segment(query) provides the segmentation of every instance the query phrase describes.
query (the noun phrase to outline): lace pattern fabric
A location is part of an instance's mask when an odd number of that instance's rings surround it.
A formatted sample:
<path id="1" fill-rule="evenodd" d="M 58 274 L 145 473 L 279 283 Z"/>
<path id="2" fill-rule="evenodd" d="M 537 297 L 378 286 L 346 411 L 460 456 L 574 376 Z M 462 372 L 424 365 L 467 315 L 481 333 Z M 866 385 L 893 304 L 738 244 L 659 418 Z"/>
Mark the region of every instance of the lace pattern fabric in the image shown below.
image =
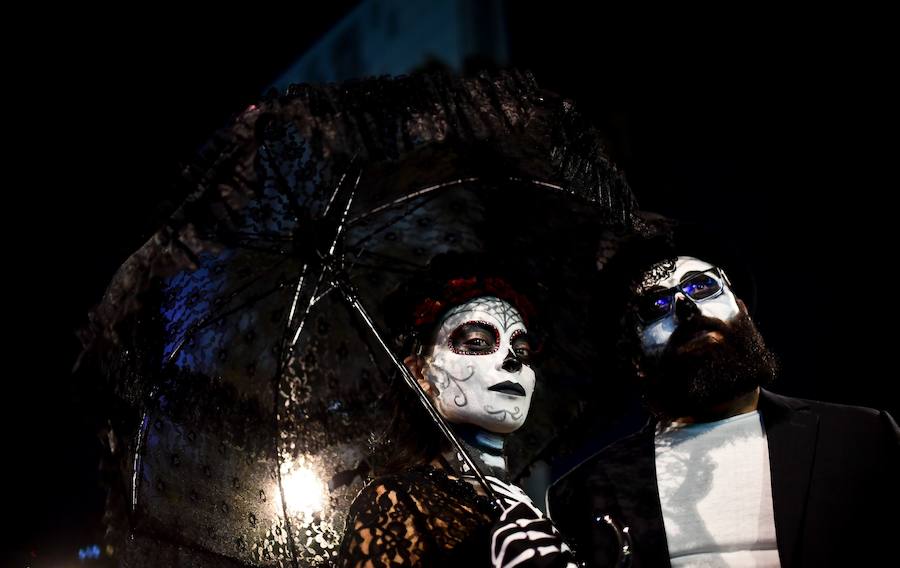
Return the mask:
<path id="1" fill-rule="evenodd" d="M 490 565 L 489 531 L 497 517 L 489 499 L 478 494 L 468 482 L 448 477 L 445 472 L 428 465 L 422 465 L 398 474 L 375 479 L 360 492 L 350 509 L 338 563 L 342 567 L 374 568 L 396 566 L 452 566 L 465 565 L 471 568 Z"/>

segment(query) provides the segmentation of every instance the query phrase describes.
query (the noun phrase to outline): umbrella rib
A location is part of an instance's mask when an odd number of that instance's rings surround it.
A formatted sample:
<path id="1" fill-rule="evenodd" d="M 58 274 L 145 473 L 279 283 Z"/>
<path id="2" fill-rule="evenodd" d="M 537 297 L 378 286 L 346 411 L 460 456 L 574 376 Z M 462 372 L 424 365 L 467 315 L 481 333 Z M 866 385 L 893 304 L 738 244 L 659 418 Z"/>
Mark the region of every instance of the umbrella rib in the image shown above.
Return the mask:
<path id="1" fill-rule="evenodd" d="M 374 271 L 381 271 L 399 274 L 413 275 L 419 273 L 420 271 L 413 268 L 390 267 L 386 267 L 382 265 L 360 262 L 355 262 L 353 268 L 371 269 Z"/>
<path id="2" fill-rule="evenodd" d="M 279 256 L 285 256 L 289 253 L 282 249 L 278 249 L 268 248 L 241 243 L 231 247 L 240 250 L 245 250 L 268 254 Z"/>
<path id="3" fill-rule="evenodd" d="M 348 172 L 344 172 L 341 177 L 337 184 L 322 213 L 321 217 L 327 216 L 330 209 L 346 177 L 347 173 Z M 355 161 L 356 157 L 355 154 L 351 160 L 351 164 Z M 348 169 L 349 172 L 349 166 Z"/>
<path id="4" fill-rule="evenodd" d="M 230 310 L 219 314 L 214 317 L 206 318 L 198 322 L 182 335 L 172 353 L 167 359 L 171 362 L 181 349 L 186 341 L 188 337 L 200 330 L 254 303 L 268 296 L 282 288 L 280 284 L 264 292 L 250 298 L 240 304 L 235 306 Z"/>
<path id="5" fill-rule="evenodd" d="M 288 320 L 288 327 L 293 319 L 294 314 L 296 310 L 296 306 L 299 299 L 302 288 L 306 270 L 306 266 L 304 264 L 303 273 L 297 287 L 292 304 L 291 311 Z M 304 318 L 309 313 L 310 309 L 334 289 L 334 286 L 329 286 L 325 291 L 318 295 L 314 295 L 318 288 L 318 286 L 311 297 L 307 308 L 304 314 Z M 302 323 L 296 333 L 292 345 L 296 342 L 297 337 L 302 330 Z M 319 286 L 321 283 L 321 277 L 320 279 Z"/>
<path id="6" fill-rule="evenodd" d="M 288 253 L 282 248 L 274 249 L 252 244 L 247 240 L 241 240 L 239 239 L 233 242 L 225 243 L 231 248 L 243 250 L 250 250 L 267 254 L 284 255 Z M 261 242 L 276 243 L 290 243 L 293 237 L 284 237 L 280 239 L 269 238 L 271 239 L 261 238 L 257 239 Z M 206 239 L 215 241 L 214 237 L 209 234 L 204 237 Z"/>
<path id="7" fill-rule="evenodd" d="M 296 331 L 293 338 L 290 343 L 290 346 L 293 347 L 299 339 L 307 318 L 314 304 L 314 300 L 323 281 L 325 273 L 324 269 L 320 274 L 311 294 L 310 299 L 306 306 L 298 324 Z M 289 321 L 288 327 L 290 327 L 290 323 Z"/>
<path id="8" fill-rule="evenodd" d="M 296 308 L 303 285 L 306 274 L 308 264 L 305 263 L 302 268 L 301 275 L 296 288 L 294 296 L 292 301 L 291 308 L 288 318 L 288 326 L 290 326 L 290 323 L 293 319 Z"/>
<path id="9" fill-rule="evenodd" d="M 479 177 L 470 177 L 437 184 L 421 189 L 361 214 L 351 220 L 354 224 L 361 220 L 371 216 L 383 210 L 393 207 L 402 203 L 443 188 L 479 180 Z"/>
<path id="10" fill-rule="evenodd" d="M 333 258 L 334 252 L 336 248 L 345 227 L 348 214 L 361 178 L 361 171 L 357 176 L 354 187 L 349 196 L 344 210 L 336 230 L 335 235 L 328 253 L 327 258 Z"/>
<path id="11" fill-rule="evenodd" d="M 310 299 L 305 308 L 293 338 L 290 343 L 291 348 L 295 345 L 299 338 L 308 316 L 312 308 L 319 298 L 317 298 L 319 290 L 325 277 L 326 271 L 323 269 L 320 273 L 317 281 L 310 296 Z M 356 189 L 357 188 L 361 177 L 361 172 L 357 177 L 354 188 L 349 197 L 341 218 L 337 226 L 334 238 L 327 254 L 322 260 L 324 262 L 328 259 L 334 257 L 334 252 L 340 239 L 348 213 L 352 204 Z M 290 327 L 290 319 L 287 326 Z"/>
<path id="12" fill-rule="evenodd" d="M 420 269 L 420 265 L 406 259 L 379 252 L 375 252 L 369 249 L 363 249 L 359 254 L 355 255 L 355 259 L 354 263 L 359 263 L 363 252 L 367 255 L 386 262 L 392 263 L 396 265 L 405 265 L 414 270 Z"/>
<path id="13" fill-rule="evenodd" d="M 199 330 L 218 321 L 223 318 L 245 307 L 266 297 L 281 288 L 280 283 L 274 287 L 249 298 L 245 301 L 224 312 L 216 313 L 211 313 L 206 317 L 195 323 L 186 331 L 181 336 L 171 354 L 169 355 L 168 360 L 172 361 L 179 352 L 188 338 Z M 267 273 L 288 259 L 284 258 L 262 272 L 256 277 L 239 286 L 227 295 L 232 298 L 257 282 Z"/>
<path id="14" fill-rule="evenodd" d="M 312 300 L 312 305 L 316 304 L 327 295 L 334 290 L 334 286 L 329 286 L 326 290 L 317 296 Z"/>
<path id="15" fill-rule="evenodd" d="M 136 512 L 139 498 L 139 488 L 143 458 L 142 458 L 149 421 L 149 412 L 145 409 L 142 414 L 142 418 L 135 443 L 135 453 L 133 461 L 132 478 L 132 496 L 131 511 Z M 151 397 L 155 395 L 152 392 Z"/>
<path id="16" fill-rule="evenodd" d="M 436 195 L 431 195 L 427 197 L 425 201 L 414 208 L 410 208 L 397 217 L 387 222 L 361 238 L 351 245 L 351 248 L 359 248 L 365 243 L 373 238 L 378 234 L 388 229 L 395 224 L 409 216 L 417 209 L 437 197 Z M 352 220 L 351 223 L 354 223 L 363 217 L 361 216 Z M 425 194 L 425 190 L 416 193 L 418 194 Z M 389 206 L 383 206 L 377 209 L 383 209 Z M 432 188 L 430 191 L 437 188 Z"/>
<path id="17" fill-rule="evenodd" d="M 468 177 L 433 185 L 416 191 L 378 207 L 374 208 L 351 219 L 350 223 L 355 224 L 375 214 L 414 199 L 437 191 L 452 186 L 478 181 L 481 178 L 475 177 Z M 357 247 L 392 225 L 410 214 L 415 209 L 412 209 L 369 234 L 363 237 L 351 246 Z M 566 191 L 564 187 L 553 183 L 536 180 L 529 180 L 510 176 L 509 181 L 527 183 L 551 189 L 557 191 Z"/>
<path id="18" fill-rule="evenodd" d="M 334 190 L 325 207 L 323 211 L 322 216 L 323 217 L 327 216 L 331 206 L 333 203 L 346 176 L 346 171 L 341 177 Z"/>
<path id="19" fill-rule="evenodd" d="M 292 236 L 280 234 L 281 233 L 264 233 L 251 231 L 236 230 L 226 233 L 230 236 L 232 235 L 257 239 L 259 240 L 289 242 L 292 238 Z M 213 240 L 219 237 L 216 233 L 210 232 L 203 233 L 199 233 L 199 235 L 206 239 Z"/>

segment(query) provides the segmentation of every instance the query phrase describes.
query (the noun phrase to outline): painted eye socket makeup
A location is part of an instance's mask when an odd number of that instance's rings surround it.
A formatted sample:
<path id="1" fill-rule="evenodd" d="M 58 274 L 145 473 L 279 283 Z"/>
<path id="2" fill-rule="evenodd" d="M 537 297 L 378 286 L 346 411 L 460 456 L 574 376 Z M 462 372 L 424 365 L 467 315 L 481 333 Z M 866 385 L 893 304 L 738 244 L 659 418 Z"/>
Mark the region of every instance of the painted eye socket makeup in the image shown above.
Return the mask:
<path id="1" fill-rule="evenodd" d="M 519 360 L 525 365 L 529 365 L 532 361 L 534 353 L 531 339 L 525 330 L 521 329 L 514 332 L 511 337 L 510 340 L 511 349 Z"/>
<path id="2" fill-rule="evenodd" d="M 450 335 L 448 341 L 449 348 L 455 353 L 463 355 L 488 355 L 494 353 L 499 349 L 500 341 L 500 334 L 495 326 L 485 321 L 469 321 L 458 326 Z"/>

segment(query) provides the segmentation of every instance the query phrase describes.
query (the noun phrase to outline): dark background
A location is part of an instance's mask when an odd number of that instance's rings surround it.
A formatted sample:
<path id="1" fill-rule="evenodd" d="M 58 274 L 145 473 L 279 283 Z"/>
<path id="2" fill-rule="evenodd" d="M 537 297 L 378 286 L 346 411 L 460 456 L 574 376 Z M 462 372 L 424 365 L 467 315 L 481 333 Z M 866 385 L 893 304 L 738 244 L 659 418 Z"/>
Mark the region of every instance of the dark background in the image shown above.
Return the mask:
<path id="1" fill-rule="evenodd" d="M 888 89 L 897 70 L 879 15 L 858 13 L 714 12 L 627 15 L 586 9 L 573 2 L 542 3 L 534 8 L 510 1 L 506 7 L 512 64 L 533 70 L 542 85 L 572 98 L 609 136 L 611 154 L 625 170 L 642 207 L 703 224 L 735 245 L 755 275 L 758 292 L 755 316 L 772 349 L 782 357 L 784 373 L 776 392 L 900 411 L 888 362 L 894 351 L 892 284 L 896 224 L 893 206 L 896 176 L 887 169 L 893 155 L 895 94 Z M 74 384 L 69 372 L 80 349 L 75 333 L 118 265 L 150 236 L 180 198 L 170 188 L 179 168 L 213 130 L 246 105 L 355 3 L 341 2 L 326 10 L 235 10 L 204 19 L 166 11 L 130 15 L 86 12 L 58 13 L 35 34 L 11 48 L 24 76 L 8 94 L 7 119 L 23 126 L 23 135 L 9 136 L 17 150 L 7 172 L 7 279 L 15 289 L 7 295 L 13 313 L 3 416 L 11 510 L 3 544 L 12 566 L 70 562 L 79 548 L 102 541 L 103 492 L 96 477 L 101 447 L 94 430 L 95 402 Z"/>

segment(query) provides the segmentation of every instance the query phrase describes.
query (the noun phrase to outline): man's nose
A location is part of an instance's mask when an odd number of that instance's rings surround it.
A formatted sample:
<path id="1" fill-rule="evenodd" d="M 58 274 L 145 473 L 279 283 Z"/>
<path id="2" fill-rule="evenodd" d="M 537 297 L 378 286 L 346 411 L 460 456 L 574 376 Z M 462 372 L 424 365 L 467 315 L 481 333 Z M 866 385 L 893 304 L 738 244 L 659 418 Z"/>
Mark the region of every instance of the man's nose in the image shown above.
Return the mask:
<path id="1" fill-rule="evenodd" d="M 510 349 L 507 354 L 502 363 L 501 368 L 506 371 L 512 373 L 518 372 L 522 368 L 522 363 L 517 357 L 514 352 Z"/>
<path id="2" fill-rule="evenodd" d="M 679 293 L 675 295 L 675 314 L 678 321 L 688 321 L 701 314 L 695 302 L 683 294 Z"/>

